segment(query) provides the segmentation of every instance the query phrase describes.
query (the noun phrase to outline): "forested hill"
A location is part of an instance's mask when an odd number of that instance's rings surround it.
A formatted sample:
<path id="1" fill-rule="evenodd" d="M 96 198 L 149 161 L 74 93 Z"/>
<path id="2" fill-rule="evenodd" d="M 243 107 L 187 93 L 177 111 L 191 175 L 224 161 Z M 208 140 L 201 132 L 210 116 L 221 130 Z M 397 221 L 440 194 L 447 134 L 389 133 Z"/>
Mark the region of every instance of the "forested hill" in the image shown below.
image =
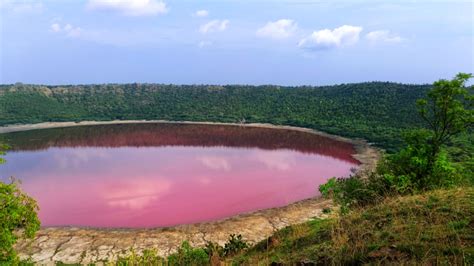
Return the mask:
<path id="1" fill-rule="evenodd" d="M 243 85 L 213 86 L 198 85 L 122 84 L 51 86 L 16 84 L 12 85 L 0 85 L 0 125 L 20 123 L 34 123 L 50 121 L 113 120 L 149 119 L 233 122 L 261 122 L 299 126 L 313 128 L 340 135 L 364 138 L 386 148 L 396 147 L 402 129 L 419 125 L 420 121 L 417 115 L 415 103 L 418 98 L 424 97 L 430 85 L 408 85 L 384 82 L 363 83 L 316 87 L 249 86 Z"/>

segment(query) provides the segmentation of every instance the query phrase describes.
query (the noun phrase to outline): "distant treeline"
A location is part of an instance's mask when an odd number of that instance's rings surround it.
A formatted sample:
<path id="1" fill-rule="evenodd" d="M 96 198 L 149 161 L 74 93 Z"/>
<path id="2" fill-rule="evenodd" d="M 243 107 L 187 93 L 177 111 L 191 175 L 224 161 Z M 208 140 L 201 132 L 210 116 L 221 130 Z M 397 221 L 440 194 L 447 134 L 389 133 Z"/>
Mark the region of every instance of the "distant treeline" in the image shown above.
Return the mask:
<path id="1" fill-rule="evenodd" d="M 206 121 L 242 123 L 259 122 L 306 127 L 344 136 L 364 138 L 382 147 L 390 149 L 396 148 L 400 142 L 400 133 L 405 129 L 419 126 L 421 122 L 416 110 L 416 100 L 425 96 L 431 85 L 409 85 L 385 82 L 364 83 L 314 87 L 305 86 L 299 87 L 232 85 L 224 86 L 192 85 L 128 84 L 50 86 L 21 84 L 7 85 L 0 85 L 0 125 L 46 122 L 51 121 L 112 120 L 118 119 L 122 120 L 145 119 L 149 120 Z"/>

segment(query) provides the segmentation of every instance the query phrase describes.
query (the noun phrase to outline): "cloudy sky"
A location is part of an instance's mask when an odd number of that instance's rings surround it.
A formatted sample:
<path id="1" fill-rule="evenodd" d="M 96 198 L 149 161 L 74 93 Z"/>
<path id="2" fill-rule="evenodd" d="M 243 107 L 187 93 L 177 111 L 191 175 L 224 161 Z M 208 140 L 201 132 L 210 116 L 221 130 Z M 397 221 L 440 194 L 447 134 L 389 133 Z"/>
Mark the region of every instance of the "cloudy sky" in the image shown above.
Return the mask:
<path id="1" fill-rule="evenodd" d="M 474 5 L 472 1 L 428 1 L 400 0 L 394 1 L 356 0 L 348 1 L 285 0 L 38 0 L 0 0 L 1 24 L 0 47 L 0 84 L 17 82 L 51 84 L 116 83 L 143 82 L 189 84 L 252 84 L 317 85 L 379 80 L 412 83 L 430 83 L 437 78 L 450 78 L 458 72 L 474 72 Z"/>

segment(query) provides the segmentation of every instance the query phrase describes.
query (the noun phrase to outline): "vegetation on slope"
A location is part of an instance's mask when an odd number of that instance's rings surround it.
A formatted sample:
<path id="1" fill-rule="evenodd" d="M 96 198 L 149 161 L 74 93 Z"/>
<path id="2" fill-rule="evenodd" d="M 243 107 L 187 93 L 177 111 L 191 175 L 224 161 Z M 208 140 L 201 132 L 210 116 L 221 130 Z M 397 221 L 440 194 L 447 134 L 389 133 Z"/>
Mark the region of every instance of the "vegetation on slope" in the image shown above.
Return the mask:
<path id="1" fill-rule="evenodd" d="M 137 119 L 158 120 L 176 120 L 227 122 L 259 122 L 307 127 L 349 137 L 358 137 L 363 138 L 387 148 L 393 148 L 400 145 L 400 133 L 405 129 L 419 126 L 422 120 L 416 115 L 415 100 L 424 97 L 431 86 L 427 85 L 408 85 L 384 82 L 365 83 L 318 87 L 247 86 L 241 85 L 216 86 L 198 85 L 183 86 L 151 84 L 124 84 L 57 86 L 26 85 L 22 84 L 8 85 L 0 85 L 0 125 L 19 123 L 33 123 L 53 121 L 110 120 L 118 119 L 125 120 Z"/>
<path id="2" fill-rule="evenodd" d="M 293 265 L 303 263 L 330 264 L 336 265 L 347 264 L 423 264 L 442 264 L 471 265 L 474 261 L 474 189 L 470 187 L 464 189 L 460 188 L 432 191 L 417 195 L 388 198 L 376 205 L 355 210 L 346 215 L 323 220 L 316 220 L 306 223 L 289 227 L 276 233 L 266 241 L 262 242 L 245 252 L 231 259 L 233 263 L 250 265 L 280 263 L 287 265 Z"/>

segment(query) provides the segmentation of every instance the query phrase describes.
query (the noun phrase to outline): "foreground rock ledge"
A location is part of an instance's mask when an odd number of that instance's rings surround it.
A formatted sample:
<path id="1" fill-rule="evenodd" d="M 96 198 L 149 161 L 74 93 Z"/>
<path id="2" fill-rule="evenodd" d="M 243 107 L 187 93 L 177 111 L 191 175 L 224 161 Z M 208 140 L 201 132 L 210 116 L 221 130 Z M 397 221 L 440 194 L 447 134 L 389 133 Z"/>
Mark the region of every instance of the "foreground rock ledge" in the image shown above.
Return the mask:
<path id="1" fill-rule="evenodd" d="M 318 198 L 311 198 L 282 207 L 263 210 L 235 216 L 224 220 L 165 228 L 147 229 L 107 229 L 64 227 L 41 228 L 33 240 L 20 240 L 15 247 L 21 259 L 30 259 L 36 263 L 44 265 L 53 265 L 57 262 L 86 264 L 109 261 L 113 261 L 130 253 L 132 249 L 139 254 L 145 249 L 155 249 L 160 257 L 165 257 L 176 252 L 181 243 L 186 240 L 194 247 L 203 247 L 209 241 L 223 245 L 227 240 L 230 234 L 241 234 L 245 240 L 252 244 L 259 242 L 271 236 L 274 232 L 287 226 L 302 223 L 315 218 L 324 218 L 323 209 L 333 207 L 331 201 Z M 261 124 L 254 124 L 245 126 L 254 126 L 289 129 L 308 132 L 325 136 L 352 143 L 356 148 L 356 154 L 352 155 L 361 162 L 358 171 L 367 171 L 374 168 L 380 155 L 379 151 L 362 141 L 356 141 L 311 130 L 302 128 Z M 44 128 L 71 126 L 66 123 L 44 123 L 36 125 L 26 125 L 0 128 L 0 133 L 19 131 Z M 76 123 L 73 125 L 126 123 L 135 123 L 144 121 L 112 121 L 110 122 L 94 122 Z M 218 124 L 233 125 L 224 123 L 197 123 L 201 124 Z M 166 121 L 154 121 L 157 122 L 166 123 Z"/>
<path id="2" fill-rule="evenodd" d="M 205 246 L 207 241 L 218 242 L 221 246 L 226 242 L 230 234 L 242 234 L 245 239 L 251 243 L 256 243 L 270 236 L 275 231 L 291 224 L 302 223 L 316 217 L 323 217 L 322 209 L 332 207 L 332 203 L 328 200 L 315 198 L 298 202 L 285 207 L 264 210 L 253 213 L 240 215 L 220 221 L 190 225 L 186 225 L 169 228 L 145 229 L 107 229 L 69 228 L 44 228 L 39 231 L 33 241 L 21 241 L 16 246 L 21 259 L 28 259 L 41 264 L 52 264 L 59 261 L 66 263 L 79 263 L 84 264 L 103 261 L 114 261 L 120 256 L 124 256 L 132 249 L 139 253 L 146 249 L 155 249 L 160 256 L 165 257 L 175 252 L 184 240 L 189 241 L 192 246 Z"/>

